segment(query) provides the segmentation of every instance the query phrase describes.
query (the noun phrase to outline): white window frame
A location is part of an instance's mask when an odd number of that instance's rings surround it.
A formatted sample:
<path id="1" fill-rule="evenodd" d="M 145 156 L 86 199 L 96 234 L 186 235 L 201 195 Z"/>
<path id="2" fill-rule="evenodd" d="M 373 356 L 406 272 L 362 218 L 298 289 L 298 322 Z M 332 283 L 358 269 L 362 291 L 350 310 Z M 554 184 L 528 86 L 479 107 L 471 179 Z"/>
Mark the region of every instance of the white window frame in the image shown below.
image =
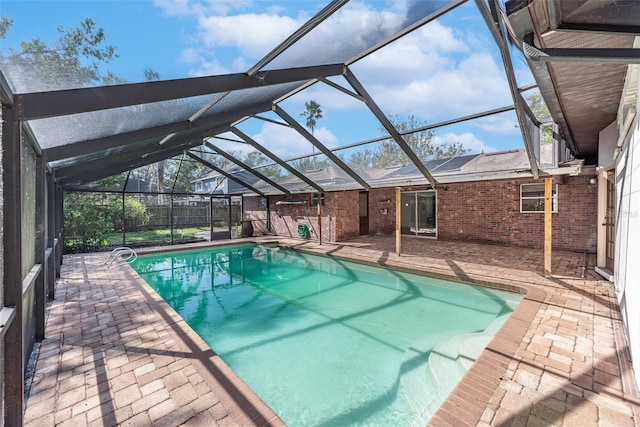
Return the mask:
<path id="1" fill-rule="evenodd" d="M 544 183 L 529 183 L 525 184 L 520 184 L 520 213 L 544 213 L 544 204 L 545 200 L 544 195 Z M 523 207 L 523 200 L 537 200 L 541 201 L 542 210 L 525 210 Z M 557 193 L 558 184 L 553 182 L 552 187 L 552 213 L 558 213 L 558 191 Z M 542 196 L 523 196 L 525 188 L 535 187 L 542 188 Z"/>

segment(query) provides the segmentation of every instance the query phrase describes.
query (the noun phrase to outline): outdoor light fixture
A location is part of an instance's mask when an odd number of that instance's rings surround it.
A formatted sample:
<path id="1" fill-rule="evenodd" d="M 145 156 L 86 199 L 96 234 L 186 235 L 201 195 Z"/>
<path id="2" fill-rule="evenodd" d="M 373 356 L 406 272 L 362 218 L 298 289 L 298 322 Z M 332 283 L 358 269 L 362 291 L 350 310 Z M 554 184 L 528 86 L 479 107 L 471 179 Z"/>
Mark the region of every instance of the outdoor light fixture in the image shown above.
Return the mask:
<path id="1" fill-rule="evenodd" d="M 597 184 L 598 180 L 597 176 L 596 176 L 589 178 L 589 183 L 590 185 L 594 185 Z"/>

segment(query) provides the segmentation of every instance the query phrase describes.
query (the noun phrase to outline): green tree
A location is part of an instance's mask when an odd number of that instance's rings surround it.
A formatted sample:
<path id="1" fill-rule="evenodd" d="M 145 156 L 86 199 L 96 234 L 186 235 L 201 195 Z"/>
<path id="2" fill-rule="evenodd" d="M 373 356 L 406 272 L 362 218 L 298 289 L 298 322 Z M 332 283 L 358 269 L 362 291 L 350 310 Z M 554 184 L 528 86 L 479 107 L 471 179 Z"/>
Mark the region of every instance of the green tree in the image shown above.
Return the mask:
<path id="1" fill-rule="evenodd" d="M 126 196 L 124 200 L 124 213 L 128 231 L 134 230 L 149 223 L 150 217 L 147 211 L 147 206 L 134 197 L 130 196 Z M 116 230 L 122 226 L 122 206 L 120 202 L 111 206 L 111 213 L 113 220 L 113 229 Z"/>
<path id="2" fill-rule="evenodd" d="M 150 68 L 145 68 L 144 71 L 144 80 L 147 81 L 156 81 L 160 80 L 160 74 L 154 70 Z"/>
<path id="3" fill-rule="evenodd" d="M 313 133 L 318 119 L 322 118 L 323 113 L 321 108 L 319 104 L 314 100 L 310 100 L 305 103 L 305 111 L 300 114 L 306 118 L 306 125 L 309 129 L 312 135 Z"/>
<path id="4" fill-rule="evenodd" d="M 113 230 L 113 216 L 110 207 L 113 201 L 106 193 L 65 192 L 64 195 L 65 253 L 86 252 L 104 246 L 107 241 L 107 237 Z"/>
<path id="5" fill-rule="evenodd" d="M 187 193 L 193 191 L 192 181 L 209 171 L 206 167 L 200 163 L 185 156 L 183 159 L 176 177 L 174 186 L 175 192 L 183 192 Z"/>
<path id="6" fill-rule="evenodd" d="M 323 117 L 322 115 L 323 113 L 321 108 L 319 104 L 314 100 L 310 100 L 305 103 L 305 111 L 300 115 L 306 118 L 306 125 L 309 129 L 312 135 L 313 135 L 317 120 Z M 316 164 L 316 159 L 317 158 L 313 157 L 309 159 L 310 162 L 308 166 L 312 169 L 317 169 L 322 167 Z M 315 147 L 316 146 L 312 145 L 312 153 L 315 153 Z"/>
<path id="7" fill-rule="evenodd" d="M 62 77 L 68 81 L 72 81 L 75 86 L 83 86 L 94 85 L 103 81 L 100 66 L 118 57 L 114 46 L 106 44 L 106 36 L 103 28 L 97 26 L 91 18 L 84 18 L 77 28 L 68 29 L 61 26 L 57 29 L 59 38 L 50 46 L 37 37 L 20 43 L 20 50 L 9 49 L 7 57 L 11 60 L 21 65 L 25 73 L 35 72 L 39 75 Z M 4 37 L 14 22 L 3 16 L 0 20 L 0 36 Z M 113 74 L 108 74 L 104 77 L 111 82 L 114 78 Z"/>
<path id="8" fill-rule="evenodd" d="M 365 149 L 352 154 L 348 159 L 347 164 L 355 170 L 359 171 L 363 171 L 375 167 L 377 164 L 376 153 L 369 149 Z"/>
<path id="9" fill-rule="evenodd" d="M 300 159 L 292 161 L 291 164 L 295 169 L 301 172 L 306 172 L 310 171 L 324 168 L 329 167 L 331 163 L 327 160 L 318 160 L 314 157 L 307 157 Z"/>
<path id="10" fill-rule="evenodd" d="M 258 151 L 252 151 L 247 153 L 243 161 L 247 164 L 251 166 L 256 167 L 266 164 L 273 163 L 269 158 L 262 153 Z M 271 164 L 270 166 L 259 167 L 259 171 L 265 175 L 271 178 L 277 178 L 281 176 L 281 171 L 279 165 L 275 164 Z"/>
<path id="11" fill-rule="evenodd" d="M 13 20 L 10 19 L 4 16 L 0 16 L 0 39 L 4 39 L 6 36 L 6 34 L 11 26 L 13 25 Z"/>
<path id="12" fill-rule="evenodd" d="M 424 127 L 425 123 L 418 120 L 415 116 L 412 115 L 404 119 L 397 116 L 393 116 L 389 118 L 393 125 L 403 136 L 403 138 L 420 160 L 425 161 L 436 159 L 449 158 L 462 155 L 470 150 L 464 148 L 462 143 L 438 144 L 434 144 L 433 139 L 436 133 L 432 130 L 424 130 L 416 132 L 412 132 L 412 130 Z M 381 142 L 374 154 L 375 159 L 373 163 L 375 167 L 385 167 L 408 163 L 410 160 L 394 139 L 390 138 Z M 386 131 L 381 128 L 381 131 Z"/>
<path id="13" fill-rule="evenodd" d="M 65 253 L 85 252 L 104 249 L 107 244 L 109 235 L 116 231 L 121 231 L 123 223 L 123 210 L 121 194 L 115 193 L 71 192 L 64 192 L 64 201 L 65 245 Z M 129 230 L 145 225 L 149 222 L 150 218 L 147 212 L 147 207 L 137 199 L 126 195 L 124 202 L 124 214 Z"/>
<path id="14" fill-rule="evenodd" d="M 536 91 L 531 93 L 526 97 L 526 101 L 528 105 L 536 117 L 540 122 L 546 122 L 551 120 L 551 116 L 549 111 L 540 92 Z"/>
<path id="15" fill-rule="evenodd" d="M 536 91 L 531 93 L 526 97 L 526 101 L 529 107 L 536 117 L 538 121 L 546 125 L 540 127 L 540 141 L 541 145 L 551 144 L 553 140 L 553 129 L 548 123 L 552 121 L 552 118 L 547 106 L 540 92 Z"/>

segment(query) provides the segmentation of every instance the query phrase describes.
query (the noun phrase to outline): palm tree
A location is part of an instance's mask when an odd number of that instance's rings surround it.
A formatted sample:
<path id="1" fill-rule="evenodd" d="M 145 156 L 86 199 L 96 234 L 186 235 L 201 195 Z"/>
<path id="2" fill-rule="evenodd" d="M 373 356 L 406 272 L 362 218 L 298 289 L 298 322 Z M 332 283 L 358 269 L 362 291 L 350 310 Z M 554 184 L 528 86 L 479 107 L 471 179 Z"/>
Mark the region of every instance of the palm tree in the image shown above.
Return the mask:
<path id="1" fill-rule="evenodd" d="M 315 100 L 311 100 L 305 103 L 306 110 L 300 115 L 306 117 L 306 125 L 310 130 L 313 135 L 314 129 L 318 119 L 322 118 L 322 111 L 319 104 Z"/>
<path id="2" fill-rule="evenodd" d="M 322 111 L 319 104 L 314 100 L 307 101 L 305 105 L 306 110 L 300 114 L 306 118 L 306 125 L 310 130 L 310 131 L 313 136 L 314 129 L 318 119 L 322 118 Z M 316 146 L 312 145 L 312 153 L 315 153 L 315 147 Z"/>

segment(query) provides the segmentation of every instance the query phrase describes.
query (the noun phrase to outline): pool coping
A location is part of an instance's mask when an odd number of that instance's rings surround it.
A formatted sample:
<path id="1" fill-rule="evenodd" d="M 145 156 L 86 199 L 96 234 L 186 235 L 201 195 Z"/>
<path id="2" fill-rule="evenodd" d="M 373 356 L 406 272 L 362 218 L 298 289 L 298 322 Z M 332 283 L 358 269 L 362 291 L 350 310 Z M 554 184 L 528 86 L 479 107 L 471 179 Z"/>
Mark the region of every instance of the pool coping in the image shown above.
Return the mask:
<path id="1" fill-rule="evenodd" d="M 388 258 L 384 260 L 373 261 L 366 254 L 362 256 L 347 256 L 335 252 L 335 245 L 311 247 L 299 242 L 271 238 L 267 239 L 248 239 L 240 241 L 185 245 L 180 247 L 163 247 L 148 248 L 138 251 L 139 255 L 163 253 L 212 247 L 235 246 L 246 244 L 270 244 L 306 253 L 357 262 L 368 265 L 393 268 L 412 273 L 424 274 L 457 282 L 477 285 L 523 294 L 523 299 L 477 358 L 429 421 L 427 425 L 477 425 L 487 407 L 492 403 L 495 393 L 540 307 L 547 295 L 545 291 L 530 284 L 499 278 L 489 278 L 480 274 L 461 277 L 430 266 L 419 266 L 405 262 L 406 257 Z M 197 355 L 191 360 L 202 368 L 204 379 L 217 394 L 233 418 L 242 425 L 249 423 L 260 425 L 286 425 L 268 405 L 262 401 L 175 311 L 128 265 L 121 265 L 126 275 L 145 297 L 151 307 L 159 313 L 170 327 L 170 332 L 183 349 Z"/>

